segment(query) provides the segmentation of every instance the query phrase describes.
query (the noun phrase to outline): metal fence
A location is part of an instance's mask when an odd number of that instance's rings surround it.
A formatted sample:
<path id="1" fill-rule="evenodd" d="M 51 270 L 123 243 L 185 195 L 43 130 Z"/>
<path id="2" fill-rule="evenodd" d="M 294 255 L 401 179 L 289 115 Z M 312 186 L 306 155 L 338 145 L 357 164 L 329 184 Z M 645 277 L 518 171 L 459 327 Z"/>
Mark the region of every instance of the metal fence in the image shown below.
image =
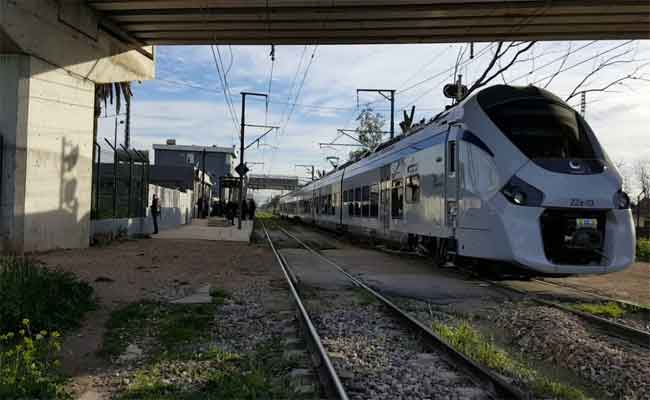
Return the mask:
<path id="1" fill-rule="evenodd" d="M 92 219 L 121 218 L 145 217 L 148 199 L 148 188 L 150 173 L 150 167 L 148 157 L 138 150 L 128 149 L 123 146 L 117 150 L 110 142 L 106 141 L 103 147 L 95 142 L 95 162 L 93 166 L 92 203 Z M 102 150 L 107 150 L 110 155 L 107 159 L 102 160 Z"/>

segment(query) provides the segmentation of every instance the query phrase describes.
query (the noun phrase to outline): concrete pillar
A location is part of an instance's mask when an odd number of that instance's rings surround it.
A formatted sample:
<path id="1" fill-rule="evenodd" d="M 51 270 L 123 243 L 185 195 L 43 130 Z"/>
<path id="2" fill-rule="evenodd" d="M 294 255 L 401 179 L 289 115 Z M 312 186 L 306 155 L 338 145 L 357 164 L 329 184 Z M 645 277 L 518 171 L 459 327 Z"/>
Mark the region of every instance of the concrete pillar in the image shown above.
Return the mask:
<path id="1" fill-rule="evenodd" d="M 2 170 L 2 191 L 0 198 L 2 220 L 0 228 L 2 252 L 30 252 L 64 248 L 76 248 L 87 247 L 89 242 L 92 166 L 92 139 L 94 92 L 94 83 L 35 57 L 17 54 L 0 55 L 0 133 L 4 139 Z"/>

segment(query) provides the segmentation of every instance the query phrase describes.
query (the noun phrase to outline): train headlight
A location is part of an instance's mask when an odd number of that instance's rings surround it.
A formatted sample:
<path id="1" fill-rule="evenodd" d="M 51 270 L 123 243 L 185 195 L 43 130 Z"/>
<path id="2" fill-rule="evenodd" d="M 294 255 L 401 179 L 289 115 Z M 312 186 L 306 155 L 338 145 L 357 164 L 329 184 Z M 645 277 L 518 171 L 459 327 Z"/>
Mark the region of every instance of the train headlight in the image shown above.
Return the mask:
<path id="1" fill-rule="evenodd" d="M 621 209 L 626 209 L 630 208 L 630 201 L 629 196 L 622 190 L 620 190 L 615 193 L 614 198 L 614 204 L 616 208 Z"/>
<path id="2" fill-rule="evenodd" d="M 513 176 L 507 184 L 503 188 L 501 192 L 511 203 L 522 206 L 529 206 L 536 207 L 541 205 L 545 195 L 538 189 L 522 180 L 516 176 Z"/>

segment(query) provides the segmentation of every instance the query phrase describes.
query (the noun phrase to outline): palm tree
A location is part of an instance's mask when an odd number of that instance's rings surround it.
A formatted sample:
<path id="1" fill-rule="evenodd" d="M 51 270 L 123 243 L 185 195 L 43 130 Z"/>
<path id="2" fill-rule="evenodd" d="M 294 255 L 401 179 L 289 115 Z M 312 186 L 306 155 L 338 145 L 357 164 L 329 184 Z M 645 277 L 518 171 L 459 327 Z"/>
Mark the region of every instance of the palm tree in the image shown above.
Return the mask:
<path id="1" fill-rule="evenodd" d="M 97 139 L 98 120 L 102 111 L 102 102 L 105 111 L 107 110 L 109 101 L 112 106 L 115 99 L 116 115 L 120 113 L 122 100 L 123 97 L 126 104 L 126 122 L 124 142 L 125 147 L 129 148 L 130 144 L 130 110 L 131 98 L 133 95 L 130 82 L 117 82 L 115 83 L 95 84 L 95 91 L 94 117 L 93 136 L 93 143 L 96 143 Z M 95 161 L 95 156 L 93 151 L 93 166 Z"/>

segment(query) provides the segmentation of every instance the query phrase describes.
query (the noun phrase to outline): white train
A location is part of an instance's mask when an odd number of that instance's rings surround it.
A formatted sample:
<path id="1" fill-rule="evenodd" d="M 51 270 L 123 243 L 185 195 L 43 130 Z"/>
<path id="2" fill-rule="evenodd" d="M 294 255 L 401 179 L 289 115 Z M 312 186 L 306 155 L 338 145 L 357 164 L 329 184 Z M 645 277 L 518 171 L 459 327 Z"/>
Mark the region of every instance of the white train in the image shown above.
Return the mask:
<path id="1" fill-rule="evenodd" d="M 355 163 L 342 166 L 327 176 L 281 198 L 280 215 L 359 234 L 425 246 L 437 255 L 445 257 L 452 255 L 473 259 L 495 260 L 528 270 L 533 274 L 567 275 L 608 273 L 624 269 L 634 261 L 635 237 L 629 198 L 621 189 L 622 180 L 585 120 L 558 97 L 540 88 L 497 85 L 485 89 L 440 114 L 426 124 L 420 124 Z"/>

